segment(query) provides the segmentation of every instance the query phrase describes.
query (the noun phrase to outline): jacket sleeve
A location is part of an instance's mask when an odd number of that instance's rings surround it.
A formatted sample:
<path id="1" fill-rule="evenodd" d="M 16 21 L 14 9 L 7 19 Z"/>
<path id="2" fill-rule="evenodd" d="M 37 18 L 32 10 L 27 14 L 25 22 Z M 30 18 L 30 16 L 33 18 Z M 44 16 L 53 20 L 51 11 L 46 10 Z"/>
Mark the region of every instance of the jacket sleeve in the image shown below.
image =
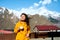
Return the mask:
<path id="1" fill-rule="evenodd" d="M 15 26 L 14 31 L 16 34 L 18 31 L 18 22 Z"/>

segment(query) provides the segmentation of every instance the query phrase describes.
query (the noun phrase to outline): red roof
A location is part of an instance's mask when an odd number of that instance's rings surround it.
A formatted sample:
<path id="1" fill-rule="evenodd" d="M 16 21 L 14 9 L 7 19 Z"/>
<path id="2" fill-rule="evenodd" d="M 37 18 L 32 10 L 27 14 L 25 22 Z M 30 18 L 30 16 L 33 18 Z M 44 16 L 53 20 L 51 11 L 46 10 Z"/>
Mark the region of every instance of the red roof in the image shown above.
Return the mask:
<path id="1" fill-rule="evenodd" d="M 12 31 L 0 30 L 0 33 L 7 34 L 9 34 L 14 33 Z"/>
<path id="2" fill-rule="evenodd" d="M 44 31 L 47 30 L 45 31 L 50 30 L 60 30 L 60 28 L 59 28 L 55 25 L 36 25 L 36 26 L 38 30 L 42 30 Z"/>

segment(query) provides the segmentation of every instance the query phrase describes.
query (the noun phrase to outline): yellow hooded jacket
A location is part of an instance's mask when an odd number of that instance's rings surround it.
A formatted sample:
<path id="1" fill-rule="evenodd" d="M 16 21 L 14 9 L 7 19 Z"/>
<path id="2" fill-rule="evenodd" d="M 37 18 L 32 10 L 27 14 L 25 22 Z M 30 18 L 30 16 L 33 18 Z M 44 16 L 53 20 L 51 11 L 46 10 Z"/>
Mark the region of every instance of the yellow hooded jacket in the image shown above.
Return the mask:
<path id="1" fill-rule="evenodd" d="M 28 26 L 27 26 L 26 22 L 19 21 L 16 25 L 14 29 L 14 32 L 17 33 L 16 38 L 16 40 L 29 40 L 29 38 L 25 36 L 28 34 L 30 34 L 30 27 Z M 20 27 L 23 27 L 25 29 L 23 31 L 19 31 L 18 33 L 18 31 Z M 28 28 L 29 30 L 27 30 Z"/>

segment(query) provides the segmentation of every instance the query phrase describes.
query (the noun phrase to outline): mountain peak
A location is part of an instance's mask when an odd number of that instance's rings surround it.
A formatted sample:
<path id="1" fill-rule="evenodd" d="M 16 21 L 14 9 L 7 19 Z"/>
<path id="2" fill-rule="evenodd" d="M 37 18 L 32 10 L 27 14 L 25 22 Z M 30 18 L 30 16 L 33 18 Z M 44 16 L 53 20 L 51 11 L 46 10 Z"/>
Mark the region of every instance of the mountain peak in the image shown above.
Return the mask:
<path id="1" fill-rule="evenodd" d="M 3 14 L 6 8 L 2 7 L 0 7 L 0 15 L 2 12 Z"/>

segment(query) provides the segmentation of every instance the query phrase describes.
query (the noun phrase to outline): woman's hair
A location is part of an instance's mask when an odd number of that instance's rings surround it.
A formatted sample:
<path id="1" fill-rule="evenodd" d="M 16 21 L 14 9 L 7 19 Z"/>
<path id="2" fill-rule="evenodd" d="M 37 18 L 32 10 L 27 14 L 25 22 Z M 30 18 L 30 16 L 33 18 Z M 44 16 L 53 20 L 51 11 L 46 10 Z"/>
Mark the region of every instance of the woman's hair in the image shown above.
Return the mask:
<path id="1" fill-rule="evenodd" d="M 23 13 L 22 12 L 21 16 L 24 15 L 25 15 L 25 20 L 23 21 L 27 23 L 28 26 L 29 24 L 29 19 L 27 14 Z"/>

